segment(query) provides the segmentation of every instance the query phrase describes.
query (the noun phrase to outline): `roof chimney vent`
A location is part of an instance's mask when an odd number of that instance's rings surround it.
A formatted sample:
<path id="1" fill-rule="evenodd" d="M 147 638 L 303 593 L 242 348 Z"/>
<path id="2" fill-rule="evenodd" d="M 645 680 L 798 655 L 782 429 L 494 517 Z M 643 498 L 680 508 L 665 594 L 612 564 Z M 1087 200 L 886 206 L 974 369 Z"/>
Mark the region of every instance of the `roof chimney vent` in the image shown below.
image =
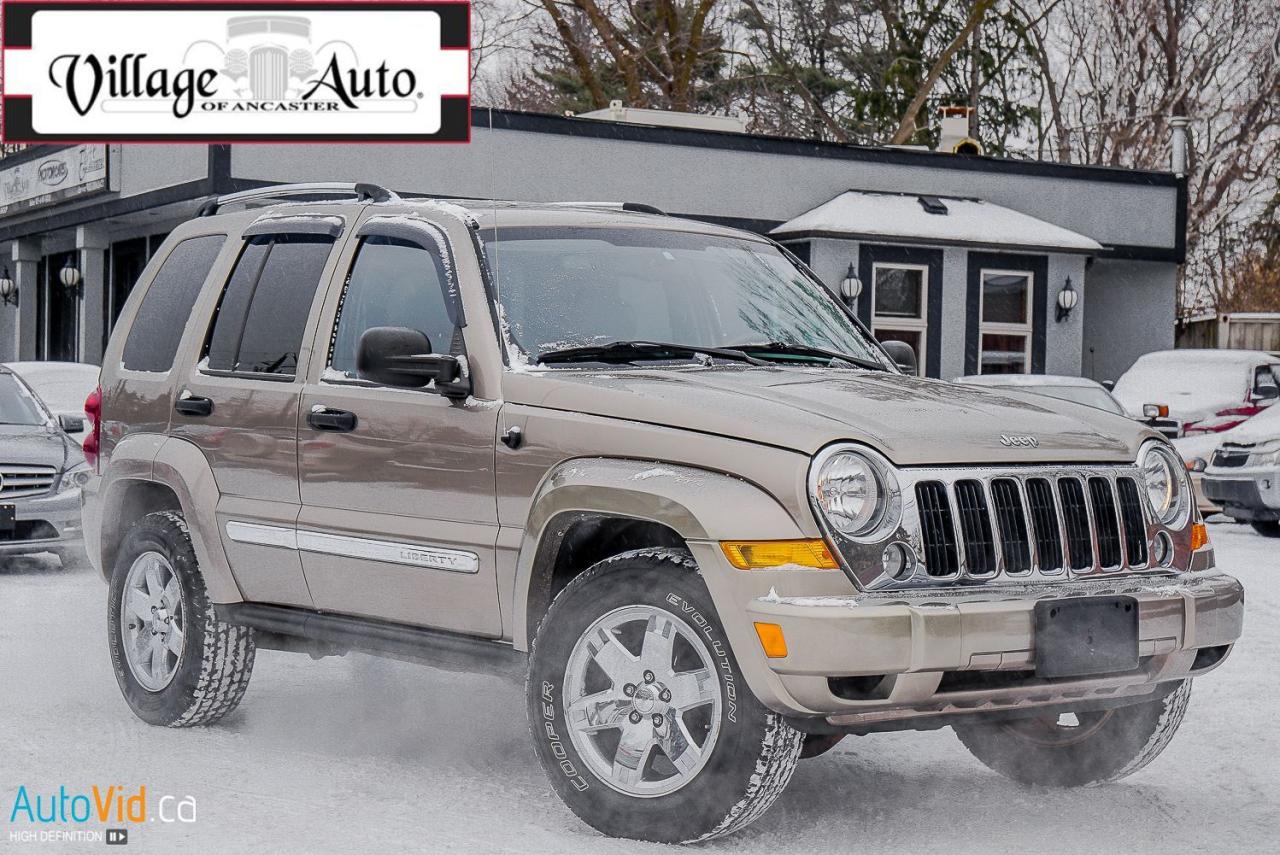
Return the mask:
<path id="1" fill-rule="evenodd" d="M 1186 174 L 1188 165 L 1188 143 L 1187 128 L 1190 122 L 1189 118 L 1182 116 L 1174 116 L 1170 118 L 1171 134 L 1171 156 L 1170 169 L 1175 175 L 1182 176 Z"/>
<path id="2" fill-rule="evenodd" d="M 940 123 L 940 135 L 937 151 L 956 154 L 979 155 L 984 153 L 981 143 L 968 135 L 969 118 L 973 111 L 971 106 L 944 106 L 939 109 Z"/>

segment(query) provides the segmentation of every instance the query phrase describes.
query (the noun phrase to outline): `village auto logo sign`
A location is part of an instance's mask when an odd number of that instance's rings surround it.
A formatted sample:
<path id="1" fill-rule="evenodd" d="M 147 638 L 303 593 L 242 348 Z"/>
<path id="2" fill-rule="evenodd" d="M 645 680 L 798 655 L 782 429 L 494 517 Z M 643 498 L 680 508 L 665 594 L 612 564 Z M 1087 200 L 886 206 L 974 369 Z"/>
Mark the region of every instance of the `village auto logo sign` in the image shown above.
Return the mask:
<path id="1" fill-rule="evenodd" d="M 0 135 L 6 142 L 255 141 L 465 141 L 469 139 L 469 3 L 380 0 L 283 2 L 60 2 L 56 0 L 6 0 L 3 4 L 3 123 Z"/>

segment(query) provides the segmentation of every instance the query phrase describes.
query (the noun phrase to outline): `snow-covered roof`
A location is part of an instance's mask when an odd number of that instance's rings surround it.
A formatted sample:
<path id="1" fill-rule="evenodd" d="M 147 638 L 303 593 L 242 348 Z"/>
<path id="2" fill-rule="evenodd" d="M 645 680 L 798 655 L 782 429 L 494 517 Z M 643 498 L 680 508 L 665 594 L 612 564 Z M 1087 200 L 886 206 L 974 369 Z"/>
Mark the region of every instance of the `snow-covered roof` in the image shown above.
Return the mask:
<path id="1" fill-rule="evenodd" d="M 849 190 L 773 229 L 772 236 L 805 235 L 892 239 L 900 242 L 1048 250 L 1064 252 L 1095 253 L 1103 246 L 1091 238 L 1003 206 L 976 199 Z M 933 208 L 938 213 L 931 213 L 925 208 Z"/>

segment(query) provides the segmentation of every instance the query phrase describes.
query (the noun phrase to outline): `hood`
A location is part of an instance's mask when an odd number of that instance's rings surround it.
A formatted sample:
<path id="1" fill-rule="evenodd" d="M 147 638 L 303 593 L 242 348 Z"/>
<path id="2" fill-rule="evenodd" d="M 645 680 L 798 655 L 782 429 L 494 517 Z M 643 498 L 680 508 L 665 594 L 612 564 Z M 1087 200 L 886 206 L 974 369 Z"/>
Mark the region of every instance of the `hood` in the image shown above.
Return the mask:
<path id="1" fill-rule="evenodd" d="M 873 446 L 898 465 L 1058 462 L 1132 462 L 1143 439 L 1156 434 L 1123 417 L 1088 407 L 1037 395 L 981 388 L 895 374 L 856 370 L 720 366 L 707 368 L 598 370 L 559 369 L 508 373 L 504 379 L 504 398 L 509 402 L 630 420 L 742 439 L 811 454 L 835 440 L 854 440 Z M 1034 436 L 1038 445 L 1003 444 L 1001 436 Z"/>
<path id="2" fill-rule="evenodd" d="M 0 425 L 0 463 L 27 465 L 43 465 L 54 466 L 61 472 L 67 465 L 72 443 L 60 430 L 47 426 L 11 425 Z"/>

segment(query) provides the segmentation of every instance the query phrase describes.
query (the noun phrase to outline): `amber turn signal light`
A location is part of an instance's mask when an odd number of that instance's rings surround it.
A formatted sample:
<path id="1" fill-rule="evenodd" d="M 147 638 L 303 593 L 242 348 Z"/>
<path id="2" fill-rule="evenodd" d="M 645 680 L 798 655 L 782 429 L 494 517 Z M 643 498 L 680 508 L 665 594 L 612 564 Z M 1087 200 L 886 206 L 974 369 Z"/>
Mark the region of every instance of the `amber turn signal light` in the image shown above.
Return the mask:
<path id="1" fill-rule="evenodd" d="M 777 624 L 762 622 L 755 622 L 754 626 L 764 651 L 768 658 L 785 658 L 788 654 L 787 646 L 782 628 Z"/>
<path id="2" fill-rule="evenodd" d="M 1206 524 L 1202 522 L 1197 522 L 1192 525 L 1191 544 L 1192 551 L 1198 550 L 1209 545 L 1210 542 Z"/>
<path id="3" fill-rule="evenodd" d="M 799 540 L 745 541 L 730 541 L 720 542 L 723 552 L 734 567 L 741 570 L 774 569 L 789 567 L 799 567 L 815 569 L 836 569 L 838 564 L 824 541 L 820 539 Z"/>

